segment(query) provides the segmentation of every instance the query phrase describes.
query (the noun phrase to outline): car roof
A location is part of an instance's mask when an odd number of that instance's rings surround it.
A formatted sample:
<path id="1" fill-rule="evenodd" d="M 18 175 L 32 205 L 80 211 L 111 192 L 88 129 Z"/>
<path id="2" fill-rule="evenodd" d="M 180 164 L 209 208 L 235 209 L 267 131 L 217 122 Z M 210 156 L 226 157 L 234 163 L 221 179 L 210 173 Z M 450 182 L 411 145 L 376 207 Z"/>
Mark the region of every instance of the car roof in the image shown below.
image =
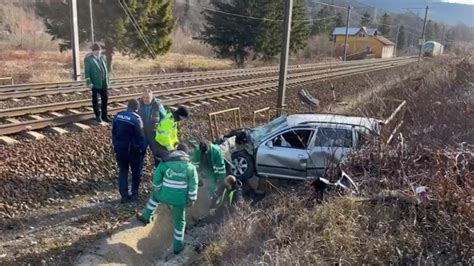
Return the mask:
<path id="1" fill-rule="evenodd" d="M 294 115 L 289 115 L 287 118 L 287 123 L 289 127 L 300 126 L 306 124 L 336 124 L 347 125 L 364 128 L 370 131 L 378 133 L 379 131 L 379 123 L 382 121 L 372 118 L 362 117 L 341 115 L 331 114 L 296 114 Z"/>

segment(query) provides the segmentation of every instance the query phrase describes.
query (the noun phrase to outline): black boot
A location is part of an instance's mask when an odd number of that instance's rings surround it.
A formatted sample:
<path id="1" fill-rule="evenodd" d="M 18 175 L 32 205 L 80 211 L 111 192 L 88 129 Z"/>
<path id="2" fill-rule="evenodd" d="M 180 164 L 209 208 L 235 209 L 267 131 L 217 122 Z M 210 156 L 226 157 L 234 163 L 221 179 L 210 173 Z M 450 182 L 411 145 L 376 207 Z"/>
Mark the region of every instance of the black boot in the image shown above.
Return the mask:
<path id="1" fill-rule="evenodd" d="M 137 220 L 140 221 L 143 225 L 147 225 L 151 222 L 150 221 L 144 218 L 143 215 L 137 213 L 136 216 Z"/>

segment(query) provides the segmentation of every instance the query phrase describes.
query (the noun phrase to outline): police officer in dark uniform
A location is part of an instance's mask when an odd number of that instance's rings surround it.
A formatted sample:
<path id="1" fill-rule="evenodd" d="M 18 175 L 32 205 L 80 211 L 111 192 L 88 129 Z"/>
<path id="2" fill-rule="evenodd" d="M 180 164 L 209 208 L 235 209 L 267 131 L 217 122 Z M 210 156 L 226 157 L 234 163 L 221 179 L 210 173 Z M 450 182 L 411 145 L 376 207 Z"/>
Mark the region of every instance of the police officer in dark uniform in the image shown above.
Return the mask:
<path id="1" fill-rule="evenodd" d="M 144 162 L 144 156 L 146 152 L 145 140 L 143 127 L 143 123 L 137 112 L 139 108 L 139 102 L 134 99 L 129 101 L 127 110 L 118 113 L 113 122 L 112 131 L 112 140 L 119 169 L 119 191 L 122 198 L 120 202 L 124 203 L 138 199 L 138 193 Z M 128 175 L 129 169 L 131 169 L 132 175 L 131 195 L 129 194 L 128 179 Z"/>

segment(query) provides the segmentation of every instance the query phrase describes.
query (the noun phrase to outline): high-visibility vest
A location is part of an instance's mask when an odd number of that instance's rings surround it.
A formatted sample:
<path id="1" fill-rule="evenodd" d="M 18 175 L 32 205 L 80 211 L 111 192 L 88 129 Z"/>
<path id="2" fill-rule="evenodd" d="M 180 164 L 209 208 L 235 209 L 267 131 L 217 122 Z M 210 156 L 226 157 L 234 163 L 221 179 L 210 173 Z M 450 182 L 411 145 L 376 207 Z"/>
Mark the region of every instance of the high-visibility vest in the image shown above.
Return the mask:
<path id="1" fill-rule="evenodd" d="M 228 190 L 225 188 L 222 194 L 218 199 L 216 203 L 216 204 L 219 208 L 223 203 L 224 205 L 225 196 Z M 234 196 L 235 190 L 231 190 L 229 193 L 228 200 L 228 206 L 231 207 L 233 203 Z"/>
<path id="2" fill-rule="evenodd" d="M 176 145 L 179 141 L 178 139 L 178 135 L 177 122 L 174 121 L 173 114 L 170 112 L 168 112 L 164 119 L 160 120 L 157 126 L 155 139 L 161 146 L 166 147 L 168 151 L 173 151 Z"/>

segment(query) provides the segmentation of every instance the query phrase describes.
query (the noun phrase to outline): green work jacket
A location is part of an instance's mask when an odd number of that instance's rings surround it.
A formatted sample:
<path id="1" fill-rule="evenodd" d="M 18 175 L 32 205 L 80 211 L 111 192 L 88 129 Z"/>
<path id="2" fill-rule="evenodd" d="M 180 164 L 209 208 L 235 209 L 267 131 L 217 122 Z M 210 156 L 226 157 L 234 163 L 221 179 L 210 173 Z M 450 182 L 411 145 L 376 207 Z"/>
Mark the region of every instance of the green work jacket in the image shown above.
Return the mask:
<path id="1" fill-rule="evenodd" d="M 181 207 L 186 207 L 188 202 L 197 200 L 198 186 L 198 178 L 195 166 L 189 162 L 189 158 L 187 154 L 181 151 L 175 151 L 170 154 L 170 156 L 168 160 L 159 164 L 154 173 L 153 181 L 155 197 L 159 202 L 170 205 Z"/>
<path id="2" fill-rule="evenodd" d="M 195 165 L 199 172 L 203 174 L 208 180 L 208 184 L 209 192 L 212 196 L 216 192 L 218 183 L 223 181 L 225 177 L 226 173 L 225 163 L 224 156 L 221 151 L 218 145 L 211 144 L 210 151 L 210 155 L 209 166 L 204 169 L 200 169 L 201 165 L 201 158 L 202 154 L 199 146 L 195 148 L 191 158 L 191 162 Z"/>
<path id="3" fill-rule="evenodd" d="M 84 70 L 86 81 L 88 86 L 92 84 L 94 89 L 102 89 L 104 86 L 103 82 L 105 81 L 107 86 L 110 85 L 109 74 L 107 67 L 107 63 L 105 57 L 101 56 L 100 55 L 100 59 L 95 58 L 94 54 L 88 54 L 84 60 Z M 101 69 L 100 64 L 105 72 L 105 78 L 103 78 Z"/>

